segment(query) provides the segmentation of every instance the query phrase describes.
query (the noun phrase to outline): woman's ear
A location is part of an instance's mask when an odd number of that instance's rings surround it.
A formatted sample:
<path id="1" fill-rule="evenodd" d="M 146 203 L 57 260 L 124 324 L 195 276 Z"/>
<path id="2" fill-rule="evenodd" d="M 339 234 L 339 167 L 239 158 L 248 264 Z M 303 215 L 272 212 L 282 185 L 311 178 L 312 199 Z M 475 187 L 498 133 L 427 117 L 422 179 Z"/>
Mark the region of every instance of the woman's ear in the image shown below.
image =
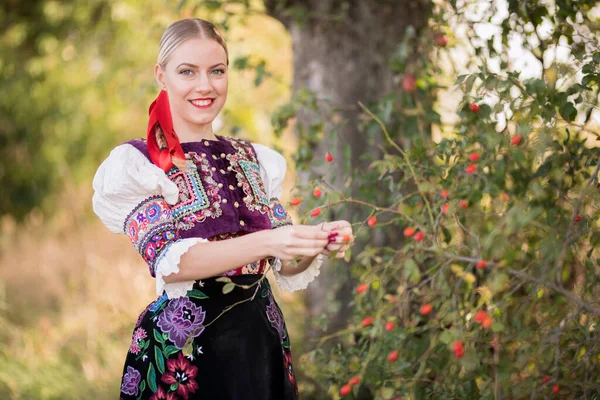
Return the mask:
<path id="1" fill-rule="evenodd" d="M 166 92 L 166 84 L 164 78 L 164 72 L 162 68 L 159 64 L 156 64 L 154 68 L 155 77 L 159 86 L 161 90 L 165 90 Z"/>

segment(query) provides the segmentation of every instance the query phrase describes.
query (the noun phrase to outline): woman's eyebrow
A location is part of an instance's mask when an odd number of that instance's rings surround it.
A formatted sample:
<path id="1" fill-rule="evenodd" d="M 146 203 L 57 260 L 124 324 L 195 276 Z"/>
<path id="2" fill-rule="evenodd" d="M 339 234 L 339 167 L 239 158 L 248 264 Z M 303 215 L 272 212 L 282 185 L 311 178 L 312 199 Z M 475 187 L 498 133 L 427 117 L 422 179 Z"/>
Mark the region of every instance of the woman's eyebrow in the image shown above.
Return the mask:
<path id="1" fill-rule="evenodd" d="M 179 64 L 177 68 L 178 68 L 185 65 L 185 66 L 189 66 L 195 68 L 199 68 L 198 66 L 190 63 L 182 63 L 180 64 Z M 209 68 L 209 69 L 214 68 L 220 65 L 226 66 L 225 65 L 224 63 L 219 63 L 214 65 L 210 67 Z"/>

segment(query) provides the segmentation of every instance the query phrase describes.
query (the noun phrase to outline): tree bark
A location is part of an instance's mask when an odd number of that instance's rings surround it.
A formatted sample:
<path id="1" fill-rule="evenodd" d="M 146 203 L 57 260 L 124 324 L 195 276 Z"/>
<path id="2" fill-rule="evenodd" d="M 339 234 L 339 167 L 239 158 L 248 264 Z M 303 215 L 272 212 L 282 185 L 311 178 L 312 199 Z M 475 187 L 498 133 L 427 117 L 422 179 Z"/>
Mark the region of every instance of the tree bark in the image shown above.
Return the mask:
<path id="1" fill-rule="evenodd" d="M 293 93 L 305 88 L 315 92 L 320 99 L 328 99 L 325 108 L 338 109 L 341 116 L 346 122 L 337 132 L 337 139 L 332 143 L 326 134 L 321 142 L 313 148 L 314 160 L 323 160 L 327 150 L 337 155 L 332 165 L 319 168 L 313 167 L 308 173 L 300 172 L 300 179 L 305 184 L 311 177 L 322 176 L 330 183 L 336 174 L 334 186 L 350 196 L 354 196 L 360 187 L 353 185 L 348 189 L 342 187 L 345 180 L 344 170 L 343 147 L 349 147 L 352 170 L 345 173 L 360 175 L 369 163 L 359 158 L 366 152 L 376 154 L 380 151 L 367 135 L 359 131 L 360 102 L 367 104 L 398 90 L 394 80 L 394 72 L 388 65 L 388 60 L 402 40 L 408 26 L 412 25 L 417 32 L 426 27 L 432 2 L 425 0 L 351 0 L 264 0 L 268 13 L 282 22 L 291 34 L 293 50 Z M 330 268 L 324 263 L 319 277 L 308 287 L 306 296 L 307 314 L 307 339 L 318 339 L 320 334 L 313 324 L 317 317 L 327 314 L 327 333 L 347 327 L 354 285 L 349 268 Z M 327 215 L 331 218 L 358 221 L 365 216 L 365 209 L 348 207 L 339 215 Z M 316 117 L 310 111 L 304 110 L 297 115 L 297 125 L 309 125 Z M 382 245 L 387 240 L 382 237 L 375 237 L 375 245 Z M 305 14 L 303 19 L 291 18 L 289 12 L 293 8 L 294 15 Z M 353 256 L 363 250 L 358 242 L 353 249 Z"/>

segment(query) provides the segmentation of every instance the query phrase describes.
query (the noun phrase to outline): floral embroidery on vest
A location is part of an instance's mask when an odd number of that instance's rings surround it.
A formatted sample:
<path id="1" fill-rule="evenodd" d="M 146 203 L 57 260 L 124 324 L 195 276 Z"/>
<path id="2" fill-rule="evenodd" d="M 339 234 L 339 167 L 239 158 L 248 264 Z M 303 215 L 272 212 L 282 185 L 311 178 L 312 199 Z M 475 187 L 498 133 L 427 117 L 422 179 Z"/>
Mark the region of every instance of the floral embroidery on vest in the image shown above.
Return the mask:
<path id="1" fill-rule="evenodd" d="M 147 198 L 134 208 L 124 221 L 124 231 L 128 236 L 136 249 L 142 256 L 148 265 L 152 276 L 155 277 L 156 266 L 168 247 L 180 238 L 173 222 L 170 208 L 162 196 L 157 195 Z"/>
<path id="2" fill-rule="evenodd" d="M 281 204 L 278 198 L 272 197 L 270 202 L 268 215 L 270 219 L 272 229 L 288 225 L 293 225 L 293 223 L 290 216 Z"/>
<path id="3" fill-rule="evenodd" d="M 227 157 L 233 170 L 235 170 L 238 186 L 242 187 L 245 196 L 243 200 L 247 207 L 251 211 L 258 211 L 263 214 L 267 213 L 269 203 L 267 194 L 262 180 L 260 174 L 260 168 L 250 144 L 237 138 L 230 138 L 230 142 L 236 151 L 234 154 L 228 154 Z"/>
<path id="4" fill-rule="evenodd" d="M 166 175 L 176 184 L 179 189 L 179 199 L 177 203 L 171 207 L 174 220 L 178 229 L 185 230 L 193 229 L 195 223 L 205 221 L 207 217 L 215 219 L 222 215 L 221 202 L 221 198 L 217 182 L 213 178 L 211 169 L 208 160 L 194 152 L 189 152 L 185 154 L 188 161 L 188 169 L 183 171 L 174 166 Z"/>

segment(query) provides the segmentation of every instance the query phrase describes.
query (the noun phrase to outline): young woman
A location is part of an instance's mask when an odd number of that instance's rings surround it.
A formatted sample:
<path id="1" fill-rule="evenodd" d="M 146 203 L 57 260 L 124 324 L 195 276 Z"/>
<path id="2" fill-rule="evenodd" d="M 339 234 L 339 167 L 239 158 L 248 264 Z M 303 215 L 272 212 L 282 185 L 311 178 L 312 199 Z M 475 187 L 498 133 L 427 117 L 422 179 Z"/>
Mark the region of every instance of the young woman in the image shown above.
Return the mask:
<path id="1" fill-rule="evenodd" d="M 279 200 L 287 163 L 280 154 L 264 146 L 212 133 L 212 122 L 225 104 L 228 87 L 228 56 L 226 44 L 213 24 L 199 19 L 186 19 L 172 23 L 162 36 L 155 73 L 161 92 L 151 105 L 146 138 L 129 141 L 116 147 L 100 166 L 93 180 L 93 207 L 97 215 L 112 232 L 127 234 L 155 277 L 158 298 L 141 313 L 133 330 L 132 342 L 126 357 L 121 384 L 121 399 L 160 399 L 277 400 L 298 399 L 298 392 L 293 369 L 289 335 L 280 309 L 274 299 L 265 274 L 272 267 L 278 286 L 289 291 L 304 289 L 318 275 L 323 256 L 335 251 L 336 257 L 343 257 L 350 243 L 341 238 L 352 237 L 351 225 L 343 220 L 316 225 L 294 225 Z"/>

